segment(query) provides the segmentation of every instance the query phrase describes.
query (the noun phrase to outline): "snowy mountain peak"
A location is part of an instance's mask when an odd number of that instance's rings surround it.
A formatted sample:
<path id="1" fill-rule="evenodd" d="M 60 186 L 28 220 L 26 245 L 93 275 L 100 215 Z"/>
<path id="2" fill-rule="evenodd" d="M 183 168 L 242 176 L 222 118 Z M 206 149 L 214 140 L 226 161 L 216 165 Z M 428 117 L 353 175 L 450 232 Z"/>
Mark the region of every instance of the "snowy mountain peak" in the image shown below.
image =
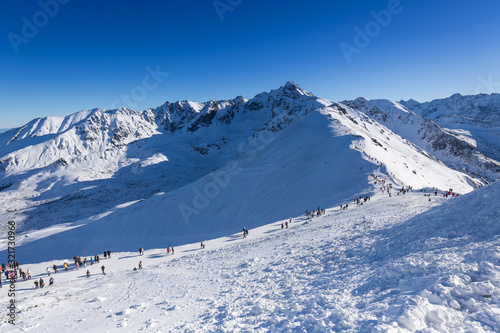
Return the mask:
<path id="1" fill-rule="evenodd" d="M 470 124 L 475 121 L 470 118 L 473 114 L 471 106 L 470 116 L 466 114 L 454 116 L 451 110 L 465 107 L 463 101 L 472 96 L 462 96 L 457 94 L 447 99 L 422 104 L 413 100 L 406 102 L 396 102 L 388 100 L 368 100 L 360 98 L 353 101 L 346 101 L 342 103 L 361 111 L 399 134 L 409 141 L 432 154 L 447 165 L 475 176 L 479 175 L 488 181 L 493 181 L 500 177 L 499 146 L 488 141 L 495 138 L 489 130 L 485 140 L 481 142 L 481 133 L 472 139 L 470 132 L 463 129 L 457 130 L 451 130 L 443 120 L 453 120 L 457 122 L 461 119 L 466 119 Z M 431 120 L 421 114 L 426 112 L 441 112 L 441 116 Z M 473 96 L 476 101 L 481 100 L 482 96 Z M 423 106 L 423 111 L 419 108 Z"/>
<path id="2" fill-rule="evenodd" d="M 292 81 L 287 81 L 284 86 L 285 89 L 292 90 L 301 90 L 301 88 L 296 82 Z"/>
<path id="3" fill-rule="evenodd" d="M 500 287 L 498 260 L 500 225 L 498 221 L 500 183 L 463 197 L 500 173 L 500 163 L 483 156 L 478 148 L 483 145 L 463 129 L 453 130 L 441 127 L 410 108 L 408 103 L 360 98 L 338 104 L 315 96 L 291 82 L 247 100 L 240 95 L 234 99 L 204 102 L 178 101 L 140 112 L 128 109 L 81 111 L 67 117 L 37 118 L 23 127 L 0 134 L 0 224 L 16 221 L 16 254 L 24 268 L 30 267 L 36 279 L 73 256 L 100 253 L 105 248 L 114 252 L 103 264 L 75 267 L 54 276 L 57 281 L 46 288 L 32 288 L 32 281 L 17 280 L 20 326 L 24 331 L 38 327 L 54 332 L 60 325 L 59 319 L 64 316 L 66 330 L 80 330 L 82 311 L 96 318 L 86 326 L 107 322 L 98 331 L 128 330 L 207 331 L 259 330 L 302 331 L 470 331 L 499 330 L 498 310 Z M 494 114 L 500 103 L 480 102 L 492 97 L 480 95 L 470 98 L 471 103 Z M 469 97 L 453 96 L 446 101 L 437 101 L 435 105 L 454 108 Z M 4 237 L 0 250 L 5 258 L 10 253 L 9 240 Z M 128 251 L 146 248 L 147 254 L 141 257 Z M 323 213 L 304 216 L 304 210 L 317 209 Z M 175 245 L 175 251 L 166 252 L 165 245 Z M 234 234 L 251 227 L 251 234 Z M 164 288 L 164 281 L 172 282 L 174 287 Z M 500 133 L 493 128 L 490 138 Z"/>
<path id="4" fill-rule="evenodd" d="M 362 97 L 359 97 L 355 99 L 355 102 L 359 102 L 363 103 L 371 101 L 370 100 L 366 98 Z"/>
<path id="5" fill-rule="evenodd" d="M 435 121 L 441 126 L 454 128 L 465 125 L 470 126 L 488 127 L 490 128 L 500 126 L 500 94 L 483 94 L 463 96 L 457 93 L 447 98 L 434 100 L 429 102 L 421 103 L 412 100 L 399 102 L 417 113 L 425 117 Z"/>
<path id="6" fill-rule="evenodd" d="M 277 90 L 278 93 L 282 93 L 284 96 L 289 97 L 296 99 L 302 97 L 300 96 L 305 96 L 314 97 L 315 95 L 301 88 L 298 84 L 293 81 L 287 81 L 286 84 L 278 89 Z"/>
<path id="7" fill-rule="evenodd" d="M 233 102 L 236 104 L 243 104 L 247 102 L 248 100 L 242 96 L 240 95 L 233 99 Z"/>

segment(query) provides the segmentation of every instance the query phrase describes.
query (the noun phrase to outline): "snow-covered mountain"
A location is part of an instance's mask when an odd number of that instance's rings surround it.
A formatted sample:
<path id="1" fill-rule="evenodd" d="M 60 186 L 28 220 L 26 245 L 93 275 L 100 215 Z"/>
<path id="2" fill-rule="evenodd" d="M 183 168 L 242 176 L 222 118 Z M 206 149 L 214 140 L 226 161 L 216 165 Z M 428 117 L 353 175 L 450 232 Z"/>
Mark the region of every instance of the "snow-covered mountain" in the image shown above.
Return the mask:
<path id="1" fill-rule="evenodd" d="M 168 255 L 165 248 L 148 248 L 149 240 L 144 240 L 145 254 L 141 256 L 131 243 L 129 251 L 119 252 L 114 251 L 116 237 L 101 241 L 101 250 L 112 249 L 112 258 L 101 259 L 100 263 L 76 268 L 70 257 L 63 259 L 70 265 L 67 272 L 62 267 L 63 261 L 51 256 L 49 242 L 38 242 L 38 252 L 47 253 L 44 261 L 38 264 L 22 261 L 21 268 L 30 270 L 34 279 L 43 278 L 48 285 L 46 268 L 55 264 L 60 268 L 57 274 L 51 273 L 56 283 L 35 290 L 32 280 L 18 279 L 16 297 L 18 314 L 14 326 L 3 320 L 0 324 L 0 332 L 28 332 L 81 331 L 83 326 L 87 330 L 99 332 L 143 331 L 162 332 L 296 332 L 444 332 L 500 332 L 500 267 L 499 262 L 500 244 L 499 203 L 500 186 L 498 182 L 458 198 L 438 196 L 425 197 L 423 193 L 415 191 L 390 197 L 378 191 L 366 205 L 351 205 L 346 211 L 335 207 L 327 210 L 325 215 L 308 220 L 304 215 L 295 217 L 288 227 L 281 229 L 281 220 L 258 228 L 251 228 L 248 237 L 242 238 L 240 230 L 205 242 L 206 248 L 201 250 L 199 242 L 175 246 L 175 255 Z M 63 247 L 68 233 L 58 233 L 50 241 Z M 380 178 L 369 185 L 378 187 L 384 175 L 376 174 Z M 24 235 L 30 237 L 41 237 L 37 231 Z M 134 272 L 141 260 L 143 268 Z M 105 266 L 106 275 L 101 274 L 101 265 Z M 87 249 L 87 256 L 95 254 Z"/>
<path id="2" fill-rule="evenodd" d="M 500 94 L 482 94 L 467 96 L 463 96 L 459 94 L 455 94 L 448 98 L 434 100 L 430 102 L 420 103 L 414 100 L 404 101 L 400 101 L 400 104 L 404 105 L 426 118 L 433 120 L 439 124 L 444 124 L 448 127 L 462 126 L 464 125 L 486 127 L 496 127 L 500 126 Z"/>
<path id="3" fill-rule="evenodd" d="M 260 94 L 249 100 L 239 97 L 233 100 L 200 103 L 188 102 L 167 103 L 157 108 L 140 112 L 126 109 L 112 110 L 97 109 L 79 112 L 64 118 L 51 117 L 35 120 L 23 127 L 0 134 L 0 182 L 1 222 L 17 220 L 20 232 L 68 223 L 74 228 L 65 229 L 66 241 L 61 251 L 61 244 L 54 248 L 54 256 L 68 256 L 85 243 L 86 249 L 100 248 L 103 239 L 115 238 L 116 251 L 144 245 L 147 238 L 150 246 L 162 247 L 167 239 L 176 244 L 200 239 L 202 233 L 207 237 L 215 237 L 245 225 L 261 225 L 288 215 L 298 215 L 308 208 L 318 206 L 329 207 L 372 192 L 367 180 L 371 173 L 381 171 L 390 176 L 393 186 L 411 185 L 415 188 L 451 188 L 460 193 L 466 193 L 485 183 L 481 178 L 452 170 L 429 152 L 404 138 L 366 114 L 354 108 L 317 97 L 290 81 L 278 89 Z M 43 233 L 48 237 L 37 240 L 32 236 L 17 250 L 35 260 L 42 260 L 43 253 L 35 253 L 38 242 L 50 242 L 50 233 Z"/>
<path id="4" fill-rule="evenodd" d="M 479 176 L 487 181 L 494 181 L 500 178 L 500 162 L 484 155 L 479 148 L 477 141 L 469 135 L 464 134 L 464 130 L 451 130 L 440 126 L 433 121 L 420 115 L 397 102 L 386 100 L 371 100 L 359 98 L 353 101 L 348 101 L 342 102 L 365 113 L 382 124 L 399 134 L 406 139 L 424 149 L 454 169 L 463 171 L 475 176 Z"/>
<path id="5" fill-rule="evenodd" d="M 399 102 L 403 105 L 426 118 L 432 120 L 440 126 L 455 132 L 459 135 L 476 142 L 477 147 L 484 155 L 496 160 L 500 160 L 500 94 L 481 94 L 470 96 L 463 96 L 458 93 L 448 98 L 435 100 L 430 102 L 420 103 L 413 100 Z"/>
<path id="6" fill-rule="evenodd" d="M 67 117 L 45 117 L 0 134 L 0 224 L 14 220 L 16 224 L 15 254 L 23 269 L 30 269 L 34 278 L 46 277 L 46 268 L 67 261 L 71 269 L 54 274 L 56 284 L 33 290 L 32 280 L 17 282 L 17 327 L 2 321 L 0 330 L 77 331 L 83 326 L 96 331 L 260 331 L 393 331 L 486 332 L 499 330 L 499 265 L 498 182 L 483 187 L 498 175 L 498 161 L 483 152 L 472 131 L 442 126 L 399 102 L 360 99 L 339 103 L 317 97 L 290 81 L 281 87 L 248 100 L 240 96 L 232 100 L 200 102 L 181 101 L 142 111 L 96 109 L 77 112 Z M 98 265 L 88 265 L 89 277 L 70 262 L 75 255 L 88 257 L 109 249 L 114 255 Z M 303 210 L 315 210 L 326 207 L 325 215 L 308 220 Z M 8 238 L 0 238 L 0 254 L 7 258 Z M 167 245 L 175 246 L 175 255 L 165 255 Z M 368 196 L 372 199 L 356 204 L 352 199 Z M 241 238 L 241 229 L 250 228 L 249 237 Z M 145 270 L 132 272 L 141 259 Z M 400 192 L 402 186 L 412 185 L 410 192 Z M 136 253 L 140 247 L 147 249 L 143 257 Z M 450 188 L 461 196 L 446 196 Z M 200 249 L 199 241 L 206 241 L 207 249 Z M 101 264 L 105 265 L 107 275 L 101 275 Z M 339 204 L 349 204 L 349 209 L 340 209 Z"/>

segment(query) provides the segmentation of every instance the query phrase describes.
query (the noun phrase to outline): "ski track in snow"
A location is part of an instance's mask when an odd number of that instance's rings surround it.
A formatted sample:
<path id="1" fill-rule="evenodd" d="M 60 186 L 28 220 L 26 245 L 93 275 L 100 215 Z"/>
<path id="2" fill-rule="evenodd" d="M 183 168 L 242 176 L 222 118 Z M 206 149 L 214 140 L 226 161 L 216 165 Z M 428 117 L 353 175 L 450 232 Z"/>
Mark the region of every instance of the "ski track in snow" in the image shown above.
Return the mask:
<path id="1" fill-rule="evenodd" d="M 147 250 L 142 257 L 136 252 L 113 253 L 111 258 L 89 267 L 92 277 L 86 278 L 84 268 L 53 274 L 56 284 L 35 290 L 32 281 L 18 282 L 18 320 L 15 328 L 5 322 L 6 310 L 2 310 L 0 332 L 28 331 L 32 332 L 131 331 L 164 332 L 174 331 L 197 332 L 326 332 L 330 331 L 361 332 L 500 332 L 500 243 L 498 226 L 478 234 L 484 238 L 467 236 L 467 227 L 462 229 L 463 236 L 441 233 L 439 237 L 429 237 L 417 230 L 420 225 L 431 235 L 439 231 L 439 224 L 434 227 L 432 214 L 449 214 L 451 219 L 456 219 L 457 204 L 466 205 L 469 196 L 488 200 L 488 190 L 498 195 L 500 187 L 495 184 L 460 198 L 447 199 L 431 196 L 431 203 L 420 191 L 390 198 L 378 193 L 364 206 L 350 205 L 349 210 L 328 209 L 326 214 L 307 223 L 305 217 L 295 217 L 289 228 L 281 230 L 281 221 L 250 230 L 249 236 L 243 240 L 241 233 L 206 241 L 206 249 L 201 250 L 198 243 L 175 247 L 175 255 L 166 255 L 165 249 Z M 485 213 L 474 211 L 461 218 L 472 220 L 476 213 L 491 225 L 498 221 L 498 203 L 496 207 Z M 21 266 L 31 270 L 35 278 L 43 277 L 48 282 L 45 267 L 52 266 L 52 262 Z M 132 271 L 139 260 L 143 260 L 144 270 Z M 107 276 L 101 275 L 100 264 L 106 265 Z M 2 291 L 2 304 L 6 299 L 6 284 Z"/>

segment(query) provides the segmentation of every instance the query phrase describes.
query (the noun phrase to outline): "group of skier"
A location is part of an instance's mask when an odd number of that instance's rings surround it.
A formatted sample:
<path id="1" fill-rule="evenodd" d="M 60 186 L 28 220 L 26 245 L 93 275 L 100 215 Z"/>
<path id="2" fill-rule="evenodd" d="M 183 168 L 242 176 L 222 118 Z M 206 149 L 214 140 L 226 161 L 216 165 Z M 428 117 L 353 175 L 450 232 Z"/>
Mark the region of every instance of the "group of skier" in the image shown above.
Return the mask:
<path id="1" fill-rule="evenodd" d="M 73 257 L 74 261 L 75 268 L 78 270 L 81 265 L 87 267 L 87 261 L 90 261 L 91 265 L 95 263 L 99 263 L 99 255 L 95 255 L 88 260 L 85 257 L 82 262 L 81 258 L 78 256 Z M 7 265 L 2 264 L 2 269 L 5 273 L 7 278 L 13 277 L 17 277 L 15 269 L 7 270 Z M 35 288 L 43 288 L 44 284 L 43 280 L 41 277 L 40 280 L 41 281 L 35 280 Z M 167 248 L 167 254 L 174 254 L 174 247 L 169 245 Z M 109 250 L 103 252 L 104 258 L 111 258 L 111 253 Z M 138 265 L 138 269 L 134 268 L 135 271 L 144 267 L 141 260 Z M 54 273 L 58 273 L 57 266 L 55 263 L 52 267 L 54 272 Z M 65 261 L 63 264 L 65 270 L 70 270 L 68 265 Z M 144 255 L 144 249 L 140 247 L 139 252 L 140 256 Z M 103 275 L 106 275 L 105 268 L 102 264 L 101 269 Z M 86 278 L 91 276 L 90 270 L 86 270 Z M 51 272 L 49 267 L 47 267 L 46 271 L 49 277 L 50 277 Z M 23 277 L 27 274 L 20 269 L 19 268 L 20 273 Z M 28 269 L 27 273 L 28 279 L 31 279 L 31 274 Z M 53 278 L 49 278 L 49 284 L 53 284 Z M 13 268 L 18 266 L 12 265 Z M 204 245 L 202 242 L 202 246 L 204 249 Z M 1 285 L 1 278 L 0 280 L 0 287 Z"/>
<path id="2" fill-rule="evenodd" d="M 2 263 L 1 269 L 2 275 L 5 275 L 6 280 L 10 280 L 20 278 L 24 279 L 22 281 L 30 280 L 32 277 L 30 270 L 28 268 L 25 272 L 21 267 L 18 261 L 14 263 Z M 79 256 L 73 257 L 75 267 L 77 270 L 82 266 L 87 267 L 87 258 L 83 258 L 83 263 Z M 43 288 L 45 285 L 43 278 L 41 278 L 34 281 L 35 288 Z M 46 271 L 49 278 L 49 285 L 52 285 L 54 282 L 54 278 L 50 277 L 52 273 L 50 267 L 46 267 Z M 94 255 L 96 256 L 89 258 L 92 266 L 94 262 L 99 263 L 99 255 Z M 54 273 L 58 273 L 58 268 L 56 264 L 53 264 L 52 269 Z M 112 253 L 109 250 L 104 252 L 105 253 L 105 257 L 110 258 Z M 66 271 L 70 269 L 66 261 L 62 264 Z M 105 267 L 103 264 L 101 268 L 103 275 L 106 275 L 105 271 Z M 90 277 L 90 272 L 91 271 L 87 270 L 86 275 L 88 277 Z M 2 280 L 0 274 L 0 288 L 2 285 Z M 142 262 L 140 262 L 139 268 L 142 269 Z M 173 248 L 171 248 L 172 254 L 173 252 Z"/>
<path id="3" fill-rule="evenodd" d="M 309 220 L 315 216 L 319 216 L 318 217 L 325 214 L 325 209 L 321 209 L 319 205 L 317 210 L 308 211 L 310 210 L 305 210 L 305 213 L 307 217 Z"/>
<path id="4" fill-rule="evenodd" d="M 35 287 L 35 289 L 39 287 L 42 288 L 46 285 L 45 284 L 43 278 L 40 278 L 39 281 L 37 280 L 34 281 Z M 49 280 L 49 285 L 55 284 L 54 283 L 54 279 L 52 276 Z"/>
<path id="5" fill-rule="evenodd" d="M 25 271 L 21 268 L 19 262 L 14 263 L 10 263 L 8 264 L 2 263 L 2 272 L 5 276 L 6 280 L 16 280 L 21 277 L 24 281 L 31 280 L 32 276 L 30 270 L 28 269 Z M 43 288 L 45 285 L 43 278 L 35 279 L 34 283 L 36 288 Z M 54 283 L 54 279 L 52 276 L 49 280 L 49 285 L 52 285 Z M 2 280 L 0 274 L 0 287 L 2 287 Z"/>
<path id="6" fill-rule="evenodd" d="M 290 223 L 291 225 L 292 221 L 292 218 L 290 218 L 289 221 L 285 221 L 284 225 L 282 222 L 281 225 L 281 229 L 285 229 L 284 228 L 288 229 Z"/>
<path id="7" fill-rule="evenodd" d="M 28 268 L 25 272 L 21 267 L 18 261 L 14 263 L 2 263 L 1 269 L 0 280 L 0 288 L 2 285 L 2 278 L 1 280 L 2 275 L 5 275 L 5 279 L 8 280 L 15 280 L 18 278 L 22 278 L 24 282 L 25 281 L 28 280 L 32 278 L 30 270 Z"/>
<path id="8" fill-rule="evenodd" d="M 362 205 L 368 201 L 370 201 L 371 197 L 369 196 L 365 196 L 363 199 L 363 196 L 358 197 L 360 198 L 354 198 L 354 203 L 356 203 L 358 205 Z"/>

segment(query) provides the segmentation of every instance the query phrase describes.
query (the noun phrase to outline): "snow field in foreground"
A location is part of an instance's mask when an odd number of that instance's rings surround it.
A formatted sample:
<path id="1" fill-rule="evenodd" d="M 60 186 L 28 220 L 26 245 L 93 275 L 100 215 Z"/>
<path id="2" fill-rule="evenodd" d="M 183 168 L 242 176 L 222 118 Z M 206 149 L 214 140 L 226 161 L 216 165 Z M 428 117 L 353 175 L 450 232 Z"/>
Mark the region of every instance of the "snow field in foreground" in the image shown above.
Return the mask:
<path id="1" fill-rule="evenodd" d="M 198 332 L 241 331 L 275 331 L 312 332 L 335 331 L 358 332 L 491 332 L 500 331 L 500 267 L 499 208 L 494 199 L 500 194 L 500 186 L 494 184 L 459 198 L 431 197 L 431 202 L 420 193 L 389 197 L 377 195 L 364 206 L 350 205 L 349 210 L 339 211 L 337 207 L 327 210 L 327 214 L 308 223 L 301 217 L 295 218 L 288 229 L 281 230 L 281 221 L 252 230 L 245 240 L 240 233 L 206 242 L 206 249 L 201 250 L 198 243 L 175 247 L 175 255 L 167 256 L 165 249 L 149 250 L 142 257 L 136 252 L 113 253 L 111 258 L 89 268 L 92 274 L 90 278 L 84 277 L 86 268 L 55 274 L 55 285 L 34 290 L 32 281 L 18 283 L 18 320 L 15 328 L 5 322 L 6 309 L 0 314 L 2 318 L 1 331 L 55 332 L 112 331 L 120 330 L 157 332 L 178 331 Z M 22 266 L 29 268 L 35 277 L 43 276 L 48 281 L 45 270 L 52 262 Z M 140 271 L 132 271 L 141 259 L 145 268 Z M 107 276 L 99 274 L 102 263 L 106 266 Z M 2 291 L 2 304 L 7 301 L 5 285 Z"/>

